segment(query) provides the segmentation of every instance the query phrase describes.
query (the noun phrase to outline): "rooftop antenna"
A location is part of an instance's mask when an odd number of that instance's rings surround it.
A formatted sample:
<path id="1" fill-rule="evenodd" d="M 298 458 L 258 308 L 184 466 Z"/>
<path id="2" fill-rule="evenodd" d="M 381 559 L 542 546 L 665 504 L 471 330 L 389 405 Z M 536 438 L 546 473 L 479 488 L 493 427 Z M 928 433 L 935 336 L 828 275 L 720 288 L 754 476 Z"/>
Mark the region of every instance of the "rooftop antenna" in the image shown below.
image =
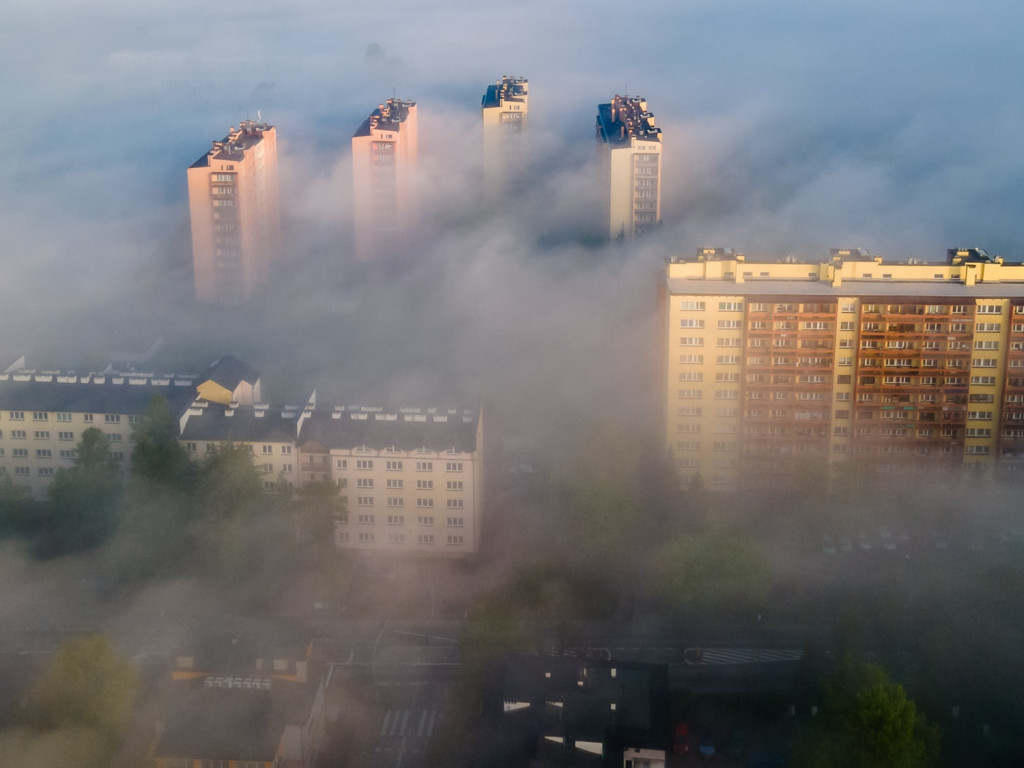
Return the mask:
<path id="1" fill-rule="evenodd" d="M 262 118 L 260 109 L 257 109 L 257 122 L 262 123 Z"/>

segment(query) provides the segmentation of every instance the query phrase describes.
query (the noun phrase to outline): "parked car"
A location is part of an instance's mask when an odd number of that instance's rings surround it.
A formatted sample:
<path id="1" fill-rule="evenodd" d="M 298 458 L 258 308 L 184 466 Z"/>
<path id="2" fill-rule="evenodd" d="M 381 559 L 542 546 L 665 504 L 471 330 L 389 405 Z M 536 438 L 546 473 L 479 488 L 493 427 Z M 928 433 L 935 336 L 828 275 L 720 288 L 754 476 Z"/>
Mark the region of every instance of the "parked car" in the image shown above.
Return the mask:
<path id="1" fill-rule="evenodd" d="M 688 754 L 690 749 L 691 733 L 688 723 L 678 723 L 675 728 L 673 743 L 673 752 L 676 754 Z"/>
<path id="2" fill-rule="evenodd" d="M 698 753 L 701 758 L 706 759 L 713 759 L 716 755 L 716 749 L 713 736 L 710 730 L 704 729 L 701 734 L 698 746 Z"/>

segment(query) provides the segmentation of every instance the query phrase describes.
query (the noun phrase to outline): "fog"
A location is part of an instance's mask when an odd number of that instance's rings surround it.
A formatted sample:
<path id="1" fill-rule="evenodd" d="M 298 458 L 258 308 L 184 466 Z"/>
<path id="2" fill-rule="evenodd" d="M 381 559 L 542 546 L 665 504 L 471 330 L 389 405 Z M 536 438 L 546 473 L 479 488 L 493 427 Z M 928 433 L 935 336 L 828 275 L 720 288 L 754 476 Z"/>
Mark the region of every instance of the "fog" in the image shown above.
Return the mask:
<path id="1" fill-rule="evenodd" d="M 158 366 L 196 371 L 221 354 L 232 353 L 263 372 L 264 391 L 275 402 L 301 402 L 315 386 L 322 402 L 485 405 L 497 430 L 532 439 L 558 457 L 588 424 L 609 423 L 642 440 L 657 440 L 655 299 L 657 274 L 667 256 L 706 246 L 732 247 L 751 255 L 819 257 L 832 247 L 863 247 L 889 258 L 938 260 L 952 246 L 977 246 L 1014 261 L 1024 258 L 1022 198 L 1024 99 L 1019 86 L 1019 40 L 1024 8 L 1007 0 L 960 2 L 657 0 L 640 4 L 386 0 L 373 4 L 304 2 L 53 2 L 8 2 L 0 30 L 0 91 L 4 96 L 0 162 L 0 363 L 26 351 L 30 367 L 95 369 L 117 351 L 138 351 L 163 338 Z M 201 306 L 194 303 L 185 169 L 240 120 L 258 115 L 277 127 L 285 255 L 268 283 L 246 307 Z M 353 256 L 350 136 L 374 107 L 393 94 L 419 103 L 421 220 L 413 245 L 361 263 Z M 596 188 L 595 107 L 618 93 L 643 94 L 664 133 L 662 227 L 640 242 L 606 243 Z M 480 202 L 480 99 L 489 83 L 507 73 L 530 79 L 530 157 L 519 192 L 491 211 Z M 0 603 L 0 616 L 15 622 L 56 598 L 59 564 L 36 570 L 8 552 L 0 560 L 21 595 Z M 103 621 L 118 632 L 149 620 L 165 603 L 188 607 L 202 589 L 164 584 Z"/>

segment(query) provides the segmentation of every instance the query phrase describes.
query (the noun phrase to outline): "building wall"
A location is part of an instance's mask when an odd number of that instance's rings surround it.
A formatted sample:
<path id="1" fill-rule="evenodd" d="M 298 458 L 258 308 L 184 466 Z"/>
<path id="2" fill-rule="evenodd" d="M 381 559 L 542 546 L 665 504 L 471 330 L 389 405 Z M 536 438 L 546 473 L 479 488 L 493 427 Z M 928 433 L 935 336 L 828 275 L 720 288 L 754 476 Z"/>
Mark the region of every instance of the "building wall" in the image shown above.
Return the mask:
<path id="1" fill-rule="evenodd" d="M 663 303 L 665 364 L 666 439 L 684 483 L 699 472 L 704 483 L 719 490 L 765 487 L 798 477 L 840 478 L 851 471 L 902 473 L 964 467 L 975 471 L 1017 470 L 1024 445 L 1024 287 L 1024 267 L 999 263 L 885 264 L 879 258 L 852 262 L 756 264 L 738 257 L 701 256 L 668 264 Z"/>
<path id="2" fill-rule="evenodd" d="M 363 260 L 386 253 L 396 245 L 403 246 L 416 220 L 417 210 L 416 168 L 418 159 L 418 121 L 416 103 L 397 99 L 390 99 L 371 115 L 368 125 L 352 138 L 354 193 L 354 218 L 357 256 Z M 379 119 L 383 112 L 401 111 L 402 120 Z"/>
<path id="3" fill-rule="evenodd" d="M 509 184 L 515 180 L 516 173 L 522 171 L 527 159 L 526 146 L 526 134 L 528 114 L 528 82 L 523 78 L 502 77 L 495 86 L 491 86 L 484 98 L 482 108 L 483 161 L 482 166 L 484 196 L 489 203 L 496 204 L 501 200 Z"/>
<path id="4" fill-rule="evenodd" d="M 197 298 L 202 301 L 236 303 L 246 300 L 267 277 L 271 264 L 281 253 L 276 134 L 274 127 L 247 121 L 210 151 L 203 162 L 199 161 L 187 170 L 193 250 L 194 277 Z M 244 149 L 235 152 L 225 148 L 230 142 L 240 142 Z"/>

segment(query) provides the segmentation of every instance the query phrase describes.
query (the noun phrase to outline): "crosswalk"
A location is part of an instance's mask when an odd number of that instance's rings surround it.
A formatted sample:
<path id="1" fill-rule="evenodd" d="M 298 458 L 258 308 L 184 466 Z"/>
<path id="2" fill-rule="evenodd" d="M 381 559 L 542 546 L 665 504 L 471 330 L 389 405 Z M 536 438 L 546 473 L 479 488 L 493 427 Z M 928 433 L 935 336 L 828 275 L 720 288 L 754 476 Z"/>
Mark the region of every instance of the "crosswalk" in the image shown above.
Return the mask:
<path id="1" fill-rule="evenodd" d="M 684 653 L 684 662 L 693 665 L 727 665 L 799 661 L 802 657 L 802 650 L 759 648 L 687 648 Z"/>
<path id="2" fill-rule="evenodd" d="M 379 735 L 383 737 L 405 737 L 429 739 L 433 732 L 439 715 L 438 710 L 412 709 L 387 709 L 382 720 Z"/>

